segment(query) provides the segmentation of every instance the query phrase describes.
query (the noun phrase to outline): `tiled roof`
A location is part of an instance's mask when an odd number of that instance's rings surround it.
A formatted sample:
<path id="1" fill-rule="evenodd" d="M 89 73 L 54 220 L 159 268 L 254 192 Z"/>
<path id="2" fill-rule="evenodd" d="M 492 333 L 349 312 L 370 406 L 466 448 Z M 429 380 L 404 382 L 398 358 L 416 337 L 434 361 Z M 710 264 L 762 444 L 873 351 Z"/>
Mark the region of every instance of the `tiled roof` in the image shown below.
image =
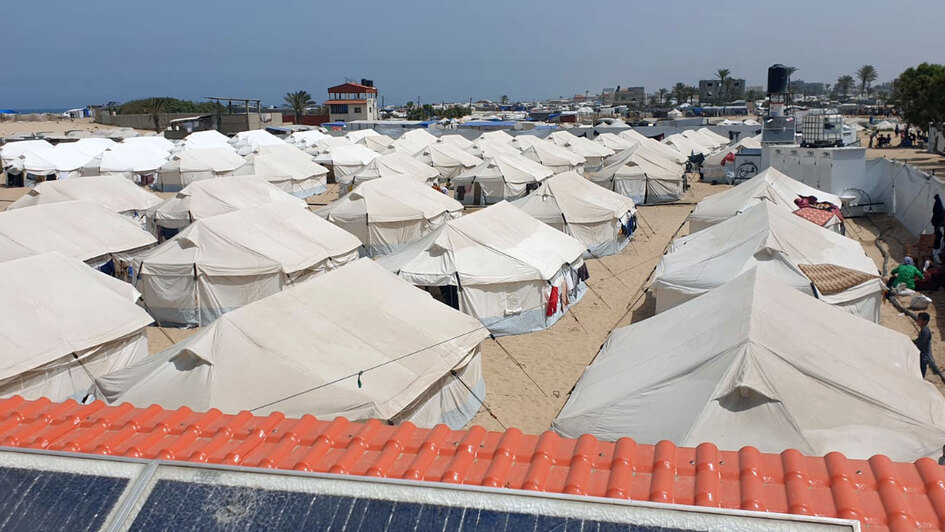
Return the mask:
<path id="1" fill-rule="evenodd" d="M 763 454 L 750 446 L 737 451 L 720 451 L 709 442 L 694 448 L 680 448 L 667 441 L 647 446 L 626 438 L 610 444 L 586 435 L 574 441 L 549 432 L 536 436 L 511 429 L 501 434 L 478 427 L 456 432 L 441 425 L 427 431 L 408 423 L 392 427 L 377 420 L 357 424 L 341 418 L 322 422 L 310 416 L 290 420 L 278 412 L 261 418 L 246 412 L 228 416 L 215 409 L 202 413 L 185 408 L 169 411 L 155 405 L 140 409 L 128 404 L 108 406 L 99 401 L 85 406 L 72 401 L 53 403 L 45 399 L 30 401 L 17 397 L 0 400 L 0 445 L 110 455 L 456 483 L 704 506 L 857 519 L 869 530 L 927 530 L 945 527 L 945 468 L 928 458 L 911 463 L 895 463 L 885 456 L 853 461 L 836 452 L 822 458 L 805 456 L 791 449 L 780 454 Z"/>
<path id="2" fill-rule="evenodd" d="M 362 84 L 350 82 L 328 88 L 328 93 L 353 93 L 357 92 L 372 93 L 378 93 L 377 88 L 367 86 Z"/>

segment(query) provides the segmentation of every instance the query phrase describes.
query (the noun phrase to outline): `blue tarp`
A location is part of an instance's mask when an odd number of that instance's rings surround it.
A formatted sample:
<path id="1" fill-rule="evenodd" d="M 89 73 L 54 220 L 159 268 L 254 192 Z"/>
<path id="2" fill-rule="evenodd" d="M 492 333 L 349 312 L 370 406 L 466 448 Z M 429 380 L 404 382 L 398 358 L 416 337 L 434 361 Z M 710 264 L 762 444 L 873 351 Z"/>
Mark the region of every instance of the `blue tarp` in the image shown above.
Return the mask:
<path id="1" fill-rule="evenodd" d="M 512 127 L 517 123 L 514 121 L 497 121 L 482 120 L 478 121 L 470 121 L 466 122 L 461 126 L 470 127 L 487 127 L 491 126 L 498 127 Z"/>
<path id="2" fill-rule="evenodd" d="M 0 114 L 17 114 L 17 112 L 13 110 L 9 109 L 0 109 Z"/>

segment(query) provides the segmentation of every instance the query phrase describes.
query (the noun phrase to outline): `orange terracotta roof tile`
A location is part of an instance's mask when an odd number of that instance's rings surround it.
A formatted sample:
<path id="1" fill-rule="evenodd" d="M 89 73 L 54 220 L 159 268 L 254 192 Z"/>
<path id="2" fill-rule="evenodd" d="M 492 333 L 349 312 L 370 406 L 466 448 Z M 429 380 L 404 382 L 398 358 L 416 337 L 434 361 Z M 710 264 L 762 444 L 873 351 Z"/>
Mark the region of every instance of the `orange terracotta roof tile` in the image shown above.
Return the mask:
<path id="1" fill-rule="evenodd" d="M 71 401 L 56 404 L 46 399 L 31 401 L 16 397 L 0 400 L 0 446 L 109 455 L 455 483 L 701 506 L 856 519 L 868 530 L 880 531 L 931 530 L 945 527 L 945 469 L 927 457 L 912 463 L 895 463 L 883 455 L 866 460 L 850 460 L 836 452 L 822 458 L 805 456 L 794 450 L 765 455 L 750 446 L 737 451 L 719 451 L 711 442 L 684 449 L 666 441 L 653 445 L 638 444 L 627 437 L 611 444 L 586 435 L 574 440 L 551 433 L 527 435 L 514 428 L 500 434 L 477 427 L 457 432 L 442 426 L 422 430 L 409 423 L 394 427 L 375 420 L 357 424 L 346 420 L 318 421 L 312 415 L 292 420 L 277 412 L 261 418 L 244 411 L 231 416 L 214 409 L 198 413 L 188 409 L 166 410 L 156 405 L 140 409 L 128 404 L 108 406 L 101 402 L 84 405 Z"/>

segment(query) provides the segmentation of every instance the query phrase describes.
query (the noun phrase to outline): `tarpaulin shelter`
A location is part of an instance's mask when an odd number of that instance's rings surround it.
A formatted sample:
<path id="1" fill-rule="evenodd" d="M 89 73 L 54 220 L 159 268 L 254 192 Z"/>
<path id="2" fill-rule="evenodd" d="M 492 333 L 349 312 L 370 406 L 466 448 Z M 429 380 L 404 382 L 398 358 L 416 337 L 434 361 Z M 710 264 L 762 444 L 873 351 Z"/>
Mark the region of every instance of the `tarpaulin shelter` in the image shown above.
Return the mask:
<path id="1" fill-rule="evenodd" d="M 336 180 L 339 184 L 340 193 L 344 193 L 366 181 L 383 177 L 398 176 L 405 176 L 417 180 L 418 182 L 431 184 L 439 178 L 439 171 L 432 167 L 421 162 L 415 158 L 402 152 L 394 152 L 378 156 L 373 159 L 358 172 L 342 176 L 336 176 Z M 375 138 L 373 135 L 365 138 Z"/>
<path id="2" fill-rule="evenodd" d="M 523 197 L 531 187 L 536 187 L 544 180 L 554 175 L 554 170 L 522 155 L 511 153 L 498 153 L 470 170 L 465 170 L 452 179 L 457 199 L 467 205 L 487 205 L 506 200 L 512 200 Z"/>
<path id="3" fill-rule="evenodd" d="M 304 198 L 322 193 L 327 190 L 327 179 L 328 169 L 314 161 L 311 155 L 294 146 L 287 144 L 280 145 L 268 145 L 259 147 L 257 153 L 247 156 L 247 160 L 255 174 L 265 179 L 280 189 L 297 197 Z M 336 166 L 335 171 L 337 176 L 338 167 Z"/>
<path id="4" fill-rule="evenodd" d="M 166 192 L 175 192 L 195 182 L 208 179 L 239 174 L 252 173 L 246 159 L 229 148 L 217 147 L 186 149 L 172 156 L 171 160 L 160 168 L 154 185 L 155 189 Z"/>
<path id="5" fill-rule="evenodd" d="M 684 194 L 683 176 L 685 169 L 642 144 L 638 144 L 633 147 L 622 151 L 606 159 L 602 170 L 589 174 L 588 179 L 600 186 L 630 198 L 637 204 L 667 203 L 679 200 Z"/>

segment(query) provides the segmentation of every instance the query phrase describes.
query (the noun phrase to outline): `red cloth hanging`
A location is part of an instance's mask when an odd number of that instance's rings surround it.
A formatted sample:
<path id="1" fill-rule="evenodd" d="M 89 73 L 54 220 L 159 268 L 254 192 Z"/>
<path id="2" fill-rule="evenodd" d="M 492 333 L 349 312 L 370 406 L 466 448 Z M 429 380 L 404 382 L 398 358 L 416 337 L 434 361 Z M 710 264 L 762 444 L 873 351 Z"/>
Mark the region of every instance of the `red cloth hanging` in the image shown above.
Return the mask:
<path id="1" fill-rule="evenodd" d="M 546 317 L 550 317 L 554 315 L 557 311 L 559 295 L 559 291 L 557 286 L 552 286 L 548 302 L 546 313 Z"/>

